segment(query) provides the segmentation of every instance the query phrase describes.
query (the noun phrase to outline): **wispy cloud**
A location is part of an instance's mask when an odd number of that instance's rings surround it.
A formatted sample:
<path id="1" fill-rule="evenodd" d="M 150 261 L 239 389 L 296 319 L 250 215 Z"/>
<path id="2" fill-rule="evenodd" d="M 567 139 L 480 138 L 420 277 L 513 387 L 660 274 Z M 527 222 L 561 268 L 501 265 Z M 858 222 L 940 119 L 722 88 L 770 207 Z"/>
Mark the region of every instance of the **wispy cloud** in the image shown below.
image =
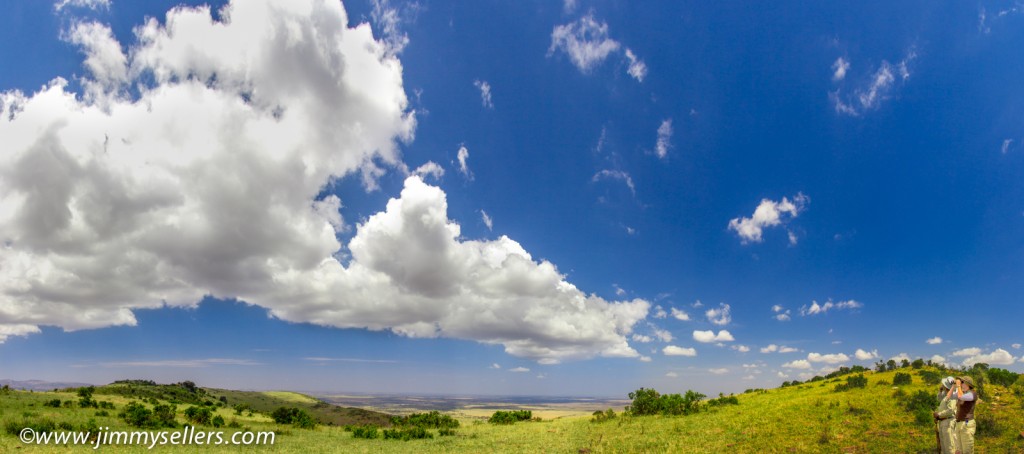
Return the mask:
<path id="1" fill-rule="evenodd" d="M 592 11 L 574 22 L 555 26 L 551 34 L 551 44 L 548 50 L 548 57 L 559 51 L 565 53 L 576 68 L 584 74 L 588 74 L 595 68 L 603 63 L 609 56 L 620 53 L 623 48 L 622 44 L 609 36 L 607 23 L 597 20 Z M 627 64 L 627 73 L 638 82 L 642 82 L 648 73 L 647 65 L 630 49 L 626 48 L 622 54 Z"/>
<path id="2" fill-rule="evenodd" d="M 467 148 L 463 145 L 458 149 L 457 154 L 458 168 L 460 172 L 468 179 L 472 180 L 473 176 L 471 171 L 468 165 L 469 152 Z"/>
<path id="3" fill-rule="evenodd" d="M 840 87 L 828 94 L 837 113 L 852 116 L 858 116 L 868 111 L 878 109 L 884 100 L 889 99 L 896 88 L 906 82 L 911 77 L 910 65 L 917 56 L 915 49 L 911 48 L 902 60 L 895 64 L 883 60 L 879 66 L 861 86 L 854 88 L 852 95 L 844 95 Z M 833 80 L 838 83 L 846 78 L 851 63 L 840 57 L 833 65 Z"/>
<path id="4" fill-rule="evenodd" d="M 518 373 L 523 373 L 528 372 L 531 370 L 529 368 L 523 367 L 519 366 L 521 367 L 517 367 L 510 369 L 509 368 L 509 372 Z"/>
<path id="5" fill-rule="evenodd" d="M 214 358 L 208 359 L 163 360 L 130 361 L 100 362 L 99 366 L 110 368 L 154 367 L 189 368 L 196 368 L 212 366 L 260 366 L 266 364 L 246 359 Z"/>
<path id="6" fill-rule="evenodd" d="M 493 230 L 493 220 L 484 210 L 480 210 L 482 221 L 488 229 L 489 230 Z"/>
<path id="7" fill-rule="evenodd" d="M 633 180 L 629 174 L 620 170 L 613 170 L 605 169 L 598 172 L 592 177 L 591 182 L 597 182 L 606 179 L 618 180 L 623 182 L 629 189 L 634 196 L 636 195 L 636 189 Z"/>
<path id="8" fill-rule="evenodd" d="M 729 324 L 731 321 L 731 307 L 729 304 L 721 303 L 718 308 L 712 308 L 705 311 L 705 315 L 708 321 L 716 325 L 723 326 Z"/>
<path id="9" fill-rule="evenodd" d="M 664 159 L 667 155 L 670 148 L 672 147 L 671 140 L 673 134 L 672 119 L 670 118 L 662 121 L 657 131 L 657 139 L 655 149 L 655 153 L 658 157 Z"/>
<path id="10" fill-rule="evenodd" d="M 473 85 L 478 88 L 480 92 L 482 104 L 485 108 L 493 109 L 494 107 L 492 99 L 491 86 L 487 81 L 475 80 Z"/>
<path id="11" fill-rule="evenodd" d="M 828 301 L 820 305 L 814 300 L 810 306 L 805 305 L 800 308 L 800 316 L 810 316 L 824 314 L 833 309 L 842 309 L 849 310 L 862 308 L 863 304 L 854 300 L 850 300 L 833 303 L 830 299 Z"/>
<path id="12" fill-rule="evenodd" d="M 926 343 L 930 345 L 934 345 L 941 344 L 944 340 L 940 337 L 937 336 L 926 340 Z"/>
<path id="13" fill-rule="evenodd" d="M 357 358 L 329 357 L 304 357 L 303 360 L 315 362 L 343 362 L 366 363 L 399 363 L 395 360 L 367 359 Z"/>
<path id="14" fill-rule="evenodd" d="M 54 4 L 54 11 L 61 11 L 67 7 L 71 7 L 84 8 L 96 11 L 102 9 L 109 10 L 111 2 L 110 0 L 60 0 Z"/>

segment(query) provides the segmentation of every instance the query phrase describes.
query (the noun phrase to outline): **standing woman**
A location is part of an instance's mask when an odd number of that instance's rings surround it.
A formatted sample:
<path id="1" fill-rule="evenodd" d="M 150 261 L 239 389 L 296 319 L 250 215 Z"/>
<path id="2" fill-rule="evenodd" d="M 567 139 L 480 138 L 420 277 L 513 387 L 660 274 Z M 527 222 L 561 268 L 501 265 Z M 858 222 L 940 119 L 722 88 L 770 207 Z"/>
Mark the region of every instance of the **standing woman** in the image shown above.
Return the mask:
<path id="1" fill-rule="evenodd" d="M 954 424 L 955 442 L 955 448 L 957 453 L 966 454 L 973 454 L 974 450 L 974 436 L 976 428 L 976 424 L 974 420 L 974 408 L 978 399 L 974 387 L 973 380 L 969 376 L 964 376 L 956 379 L 954 386 L 957 400 L 956 420 Z M 954 391 L 952 388 L 946 395 L 952 397 Z"/>
<path id="2" fill-rule="evenodd" d="M 954 418 L 956 414 L 958 400 L 951 392 L 956 382 L 953 376 L 949 376 L 942 380 L 939 395 L 940 403 L 933 415 L 937 423 L 937 429 L 939 436 L 941 454 L 953 454 L 957 443 L 954 431 Z"/>

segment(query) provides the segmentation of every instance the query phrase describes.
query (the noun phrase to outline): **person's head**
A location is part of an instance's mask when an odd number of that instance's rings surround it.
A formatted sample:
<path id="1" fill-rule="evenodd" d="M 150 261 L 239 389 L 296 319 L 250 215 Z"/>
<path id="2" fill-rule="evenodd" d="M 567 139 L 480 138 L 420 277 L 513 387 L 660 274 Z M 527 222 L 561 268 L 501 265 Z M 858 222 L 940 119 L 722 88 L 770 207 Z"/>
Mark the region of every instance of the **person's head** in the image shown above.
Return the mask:
<path id="1" fill-rule="evenodd" d="M 951 376 L 948 376 L 941 380 L 940 384 L 941 388 L 947 390 L 952 389 L 955 383 L 955 378 Z"/>
<path id="2" fill-rule="evenodd" d="M 961 389 L 965 392 L 969 390 L 974 390 L 974 384 L 972 378 L 968 376 L 963 376 L 959 378 Z"/>

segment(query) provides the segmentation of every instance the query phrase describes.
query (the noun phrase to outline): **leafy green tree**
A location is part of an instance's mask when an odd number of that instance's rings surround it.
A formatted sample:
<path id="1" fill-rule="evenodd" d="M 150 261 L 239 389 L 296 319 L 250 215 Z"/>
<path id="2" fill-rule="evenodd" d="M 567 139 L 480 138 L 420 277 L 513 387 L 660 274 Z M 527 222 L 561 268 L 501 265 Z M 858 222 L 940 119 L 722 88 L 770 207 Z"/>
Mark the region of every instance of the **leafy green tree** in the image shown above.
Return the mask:
<path id="1" fill-rule="evenodd" d="M 632 415 L 653 415 L 661 412 L 661 404 L 660 395 L 655 389 L 649 389 L 641 388 L 634 392 L 630 392 L 628 395 L 632 402 L 629 406 L 626 407 L 626 412 Z"/>

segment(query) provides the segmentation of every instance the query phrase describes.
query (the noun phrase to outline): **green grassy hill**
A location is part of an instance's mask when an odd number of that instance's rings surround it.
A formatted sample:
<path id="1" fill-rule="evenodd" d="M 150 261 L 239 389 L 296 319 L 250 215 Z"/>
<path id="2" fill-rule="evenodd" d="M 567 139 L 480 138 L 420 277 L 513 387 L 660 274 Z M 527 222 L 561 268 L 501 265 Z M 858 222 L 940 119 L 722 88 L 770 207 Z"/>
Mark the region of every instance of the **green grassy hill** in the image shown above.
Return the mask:
<path id="1" fill-rule="evenodd" d="M 713 406 L 703 403 L 699 412 L 685 416 L 626 416 L 617 408 L 618 417 L 598 423 L 587 417 L 521 422 L 510 425 L 491 425 L 479 419 L 462 419 L 453 436 L 441 436 L 436 429 L 427 430 L 434 438 L 405 441 L 354 438 L 352 433 L 337 426 L 321 425 L 309 430 L 276 423 L 260 411 L 281 404 L 315 409 L 317 400 L 296 393 L 261 393 L 206 389 L 204 394 L 217 403 L 223 396 L 229 403 L 214 410 L 235 427 L 215 429 L 229 432 L 276 430 L 275 445 L 245 450 L 292 453 L 371 452 L 704 452 L 934 452 L 935 432 L 927 413 L 921 421 L 909 405 L 917 396 L 927 406 L 934 405 L 935 379 L 943 372 L 927 367 L 918 370 L 906 368 L 885 372 L 865 372 L 866 385 L 836 392 L 836 387 L 847 383 L 848 375 L 769 390 L 756 390 L 735 396 L 738 403 Z M 98 410 L 90 408 L 56 408 L 43 405 L 52 399 L 78 400 L 74 392 L 37 392 L 7 391 L 0 398 L 0 426 L 14 429 L 48 420 L 58 428 L 81 429 L 92 419 L 101 426 L 127 429 L 126 423 L 116 415 L 132 398 L 116 394 L 97 394 L 94 399 L 110 401 L 118 410 L 108 410 L 110 416 L 96 416 Z M 991 382 L 984 384 L 984 397 L 976 409 L 979 427 L 976 441 L 979 452 L 1024 452 L 1024 379 L 1008 388 Z M 85 451 L 90 449 L 53 446 L 42 448 L 23 446 L 9 430 L 0 436 L 0 452 L 68 452 Z M 237 446 L 191 447 L 193 452 L 238 452 Z M 144 452 L 144 447 L 105 446 L 100 449 L 111 452 Z M 232 405 L 247 404 L 257 412 L 236 415 Z M 908 374 L 911 383 L 892 386 L 898 374 Z M 183 410 L 189 405 L 178 405 L 176 419 L 184 423 Z M 173 453 L 174 446 L 162 449 Z"/>

